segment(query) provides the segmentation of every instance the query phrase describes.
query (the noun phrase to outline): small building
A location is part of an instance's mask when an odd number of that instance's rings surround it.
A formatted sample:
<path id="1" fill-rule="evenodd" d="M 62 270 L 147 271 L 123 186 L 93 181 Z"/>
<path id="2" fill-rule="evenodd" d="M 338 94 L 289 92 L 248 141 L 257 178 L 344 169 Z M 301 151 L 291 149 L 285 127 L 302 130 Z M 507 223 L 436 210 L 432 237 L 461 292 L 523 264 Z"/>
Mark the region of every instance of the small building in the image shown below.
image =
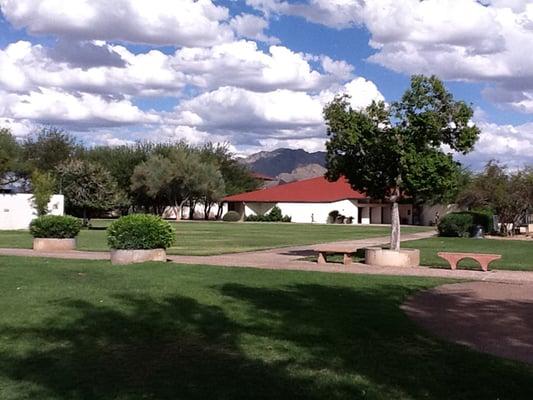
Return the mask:
<path id="1" fill-rule="evenodd" d="M 37 217 L 37 211 L 34 206 L 33 201 L 33 194 L 15 193 L 0 194 L 0 230 L 13 230 L 28 229 L 31 221 Z M 53 215 L 63 215 L 64 211 L 64 195 L 53 195 L 50 200 L 48 206 L 49 213 Z"/>
<path id="2" fill-rule="evenodd" d="M 265 215 L 275 206 L 279 207 L 284 215 L 290 216 L 293 222 L 306 223 L 327 223 L 331 212 L 336 211 L 347 218 L 351 218 L 354 224 L 391 224 L 391 204 L 373 200 L 364 194 L 354 190 L 344 177 L 335 182 L 329 182 L 325 177 L 317 177 L 245 193 L 229 196 L 223 200 L 228 203 L 228 209 L 240 213 L 243 218 L 252 215 Z M 413 224 L 413 206 L 409 204 L 400 204 L 399 208 L 401 224 Z"/>

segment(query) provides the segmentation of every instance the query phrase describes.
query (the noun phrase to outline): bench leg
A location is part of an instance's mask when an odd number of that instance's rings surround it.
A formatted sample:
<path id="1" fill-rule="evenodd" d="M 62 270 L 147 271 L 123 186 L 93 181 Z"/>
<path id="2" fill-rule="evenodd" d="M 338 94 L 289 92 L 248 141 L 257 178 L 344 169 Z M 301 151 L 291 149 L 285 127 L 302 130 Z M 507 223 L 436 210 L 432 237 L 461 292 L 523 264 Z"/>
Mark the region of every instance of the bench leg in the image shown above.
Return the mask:
<path id="1" fill-rule="evenodd" d="M 350 265 L 352 263 L 352 259 L 350 255 L 348 254 L 344 254 L 343 259 L 343 264 L 346 265 Z"/>
<path id="2" fill-rule="evenodd" d="M 318 253 L 317 263 L 320 264 L 326 264 L 327 262 L 327 260 L 325 254 L 321 252 Z"/>
<path id="3" fill-rule="evenodd" d="M 488 272 L 488 266 L 489 262 L 484 262 L 478 261 L 481 267 L 484 272 Z"/>

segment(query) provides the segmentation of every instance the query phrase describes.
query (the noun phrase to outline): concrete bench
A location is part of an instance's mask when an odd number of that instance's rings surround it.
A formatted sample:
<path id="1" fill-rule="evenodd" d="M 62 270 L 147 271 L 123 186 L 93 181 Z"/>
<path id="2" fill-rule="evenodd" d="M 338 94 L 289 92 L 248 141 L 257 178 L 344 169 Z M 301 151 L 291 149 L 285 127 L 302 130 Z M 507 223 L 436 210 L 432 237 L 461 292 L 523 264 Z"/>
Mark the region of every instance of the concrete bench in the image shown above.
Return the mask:
<path id="1" fill-rule="evenodd" d="M 449 263 L 452 270 L 456 270 L 458 262 L 462 260 L 468 258 L 477 261 L 480 265 L 483 271 L 488 272 L 488 267 L 491 262 L 502 258 L 502 256 L 497 254 L 471 253 L 447 252 L 440 252 L 436 254 L 445 260 Z"/>
<path id="2" fill-rule="evenodd" d="M 356 255 L 357 249 L 352 247 L 348 248 L 349 247 L 331 246 L 323 246 L 325 247 L 320 247 L 313 250 L 318 254 L 317 263 L 320 264 L 327 264 L 327 255 L 335 255 L 339 254 L 343 255 L 343 264 L 348 265 L 352 263 L 352 256 Z"/>

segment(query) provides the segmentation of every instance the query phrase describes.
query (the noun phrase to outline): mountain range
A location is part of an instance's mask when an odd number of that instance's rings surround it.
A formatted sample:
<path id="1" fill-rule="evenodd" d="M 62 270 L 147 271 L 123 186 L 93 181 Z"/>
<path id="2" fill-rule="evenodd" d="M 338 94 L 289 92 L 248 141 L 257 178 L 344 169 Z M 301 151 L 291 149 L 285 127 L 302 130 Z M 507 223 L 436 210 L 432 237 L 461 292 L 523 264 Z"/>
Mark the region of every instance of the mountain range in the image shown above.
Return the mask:
<path id="1" fill-rule="evenodd" d="M 253 154 L 241 160 L 254 172 L 269 176 L 285 182 L 310 178 L 325 174 L 325 152 L 315 152 L 311 153 L 301 149 L 295 149 L 282 148 L 271 151 L 264 151 Z"/>

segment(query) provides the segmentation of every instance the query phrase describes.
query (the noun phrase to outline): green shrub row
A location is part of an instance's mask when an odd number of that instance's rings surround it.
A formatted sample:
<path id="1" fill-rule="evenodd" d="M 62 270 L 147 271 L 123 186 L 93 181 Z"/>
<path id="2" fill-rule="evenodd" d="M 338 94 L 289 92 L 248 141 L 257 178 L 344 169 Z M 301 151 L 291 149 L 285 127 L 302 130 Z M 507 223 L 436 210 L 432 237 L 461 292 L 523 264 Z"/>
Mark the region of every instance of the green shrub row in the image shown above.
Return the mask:
<path id="1" fill-rule="evenodd" d="M 251 215 L 246 217 L 244 221 L 255 222 L 283 222 L 287 223 L 292 221 L 290 216 L 283 215 L 281 209 L 275 205 L 268 214 L 262 215 Z"/>
<path id="2" fill-rule="evenodd" d="M 223 221 L 228 222 L 237 222 L 241 220 L 241 217 L 239 213 L 235 211 L 229 211 L 222 217 Z"/>
<path id="3" fill-rule="evenodd" d="M 115 249 L 138 249 L 142 250 L 162 248 L 165 249 L 171 246 L 174 242 L 176 238 L 176 234 L 173 228 L 168 222 L 157 216 L 149 214 L 132 214 L 120 218 L 112 223 L 107 230 L 107 241 L 110 248 Z"/>
<path id="4" fill-rule="evenodd" d="M 468 237 L 474 235 L 477 226 L 482 226 L 484 233 L 493 232 L 493 218 L 492 213 L 480 211 L 466 211 L 464 212 L 456 212 L 448 214 L 442 218 L 438 225 L 439 236 L 458 237 Z"/>
<path id="5" fill-rule="evenodd" d="M 69 216 L 48 215 L 44 215 L 33 220 L 30 224 L 30 233 L 35 238 L 69 239 L 74 238 L 78 235 L 82 225 L 81 221 L 79 219 Z"/>

